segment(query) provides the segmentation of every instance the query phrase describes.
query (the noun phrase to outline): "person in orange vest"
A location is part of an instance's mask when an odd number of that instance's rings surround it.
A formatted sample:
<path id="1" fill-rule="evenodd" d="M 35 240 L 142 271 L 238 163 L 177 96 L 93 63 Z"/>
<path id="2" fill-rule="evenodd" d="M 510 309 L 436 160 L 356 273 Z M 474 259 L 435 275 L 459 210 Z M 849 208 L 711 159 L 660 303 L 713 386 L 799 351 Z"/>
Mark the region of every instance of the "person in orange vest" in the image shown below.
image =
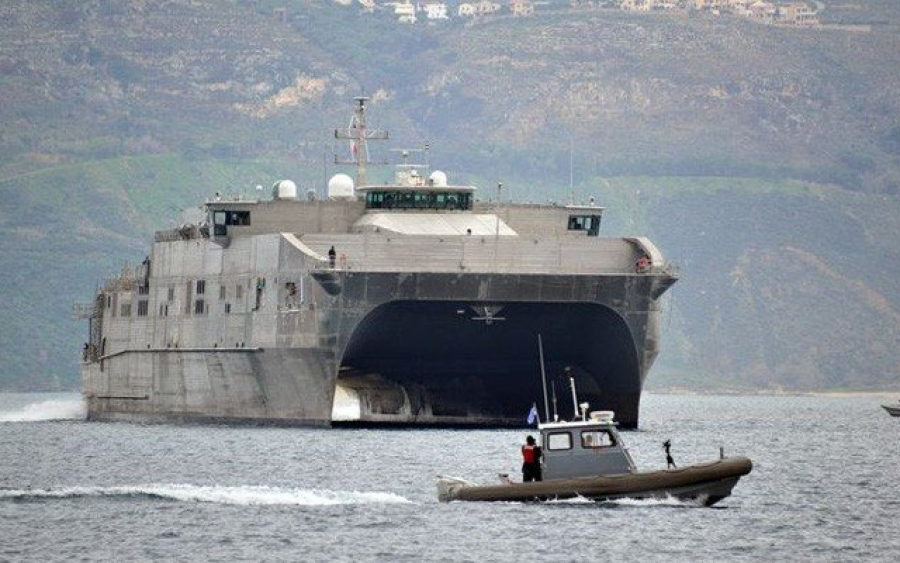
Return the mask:
<path id="1" fill-rule="evenodd" d="M 541 451 L 541 447 L 536 445 L 534 437 L 530 435 L 526 437 L 526 444 L 522 446 L 523 465 L 522 466 L 523 482 L 542 481 L 542 475 L 540 461 Z"/>

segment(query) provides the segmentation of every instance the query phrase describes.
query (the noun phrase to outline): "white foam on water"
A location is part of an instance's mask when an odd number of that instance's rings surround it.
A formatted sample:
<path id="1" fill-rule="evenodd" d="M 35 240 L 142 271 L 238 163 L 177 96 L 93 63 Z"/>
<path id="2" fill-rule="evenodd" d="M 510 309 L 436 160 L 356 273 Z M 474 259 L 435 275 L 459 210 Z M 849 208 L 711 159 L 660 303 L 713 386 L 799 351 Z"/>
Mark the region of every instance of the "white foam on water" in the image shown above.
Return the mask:
<path id="1" fill-rule="evenodd" d="M 704 505 L 704 498 L 700 498 L 692 500 L 686 499 L 681 499 L 670 496 L 659 498 L 628 498 L 614 499 L 599 501 L 599 504 L 610 506 L 647 507 L 663 506 L 678 507 L 695 507 Z M 571 504 L 575 505 L 584 504 L 594 504 L 598 502 L 582 496 L 576 496 L 576 497 L 564 499 L 553 499 L 545 501 L 546 504 Z"/>
<path id="2" fill-rule="evenodd" d="M 544 502 L 550 504 L 594 504 L 595 501 L 582 496 L 577 496 L 572 498 L 560 499 L 551 499 Z"/>
<path id="3" fill-rule="evenodd" d="M 85 497 L 140 497 L 159 498 L 184 502 L 195 502 L 234 505 L 283 505 L 308 506 L 383 504 L 402 504 L 411 502 L 400 495 L 384 492 L 339 491 L 308 489 L 295 489 L 260 486 L 200 486 L 185 484 L 150 484 L 146 485 L 99 487 L 63 487 L 56 489 L 0 489 L 0 500 L 24 500 L 61 499 Z"/>
<path id="4" fill-rule="evenodd" d="M 683 507 L 693 507 L 704 506 L 705 498 L 689 499 L 681 499 L 671 496 L 667 496 L 662 498 L 645 498 L 641 499 L 627 498 L 607 501 L 611 503 L 622 506 L 647 507 L 660 506 Z"/>
<path id="5" fill-rule="evenodd" d="M 0 422 L 29 422 L 63 420 L 84 420 L 86 416 L 86 410 L 83 400 L 79 399 L 55 400 L 47 400 L 29 404 L 16 411 L 0 412 Z"/>

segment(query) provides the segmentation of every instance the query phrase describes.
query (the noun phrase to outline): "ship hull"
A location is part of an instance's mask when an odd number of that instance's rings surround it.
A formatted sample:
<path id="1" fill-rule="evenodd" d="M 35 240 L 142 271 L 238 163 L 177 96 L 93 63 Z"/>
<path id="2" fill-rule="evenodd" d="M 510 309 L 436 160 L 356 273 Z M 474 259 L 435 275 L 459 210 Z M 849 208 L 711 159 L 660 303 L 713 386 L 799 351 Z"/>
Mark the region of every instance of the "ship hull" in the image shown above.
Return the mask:
<path id="1" fill-rule="evenodd" d="M 624 429 L 637 426 L 642 383 L 656 353 L 658 311 L 645 299 L 643 309 L 623 314 L 612 307 L 613 301 L 636 303 L 646 290 L 623 277 L 589 277 L 576 284 L 559 276 L 524 276 L 440 274 L 328 273 L 322 284 L 336 294 L 316 310 L 319 347 L 180 347 L 127 349 L 85 365 L 84 381 L 90 420 L 173 421 L 243 421 L 251 424 L 473 426 L 521 426 L 530 405 L 543 397 L 537 339 L 540 334 L 545 348 L 544 367 L 551 384 L 563 397 L 570 382 L 561 378 L 567 366 L 575 376 L 581 397 L 595 408 L 615 411 Z M 284 311 L 274 323 L 286 332 L 279 340 L 296 341 L 290 333 L 297 311 Z M 571 417 L 572 405 L 562 399 L 559 414 Z"/>
<path id="2" fill-rule="evenodd" d="M 546 373 L 548 389 L 559 391 L 559 416 L 572 417 L 573 406 L 565 399 L 571 373 L 581 396 L 593 409 L 614 410 L 623 428 L 637 427 L 643 382 L 658 353 L 661 296 L 677 277 L 663 269 L 636 273 L 634 256 L 655 251 L 649 240 L 558 237 L 552 246 L 531 238 L 337 233 L 298 236 L 287 233 L 248 232 L 225 240 L 180 232 L 159 234 L 150 257 L 137 272 L 111 280 L 97 298 L 90 319 L 90 339 L 85 348 L 83 379 L 89 419 L 141 421 L 220 421 L 288 425 L 522 426 L 532 404 L 543 400 L 541 368 Z M 272 205 L 271 214 L 282 221 L 304 210 L 335 219 L 358 212 L 355 202 L 325 210 L 294 204 Z M 332 245 L 343 251 L 335 264 L 326 257 Z M 544 343 L 543 366 L 538 353 L 538 336 Z"/>

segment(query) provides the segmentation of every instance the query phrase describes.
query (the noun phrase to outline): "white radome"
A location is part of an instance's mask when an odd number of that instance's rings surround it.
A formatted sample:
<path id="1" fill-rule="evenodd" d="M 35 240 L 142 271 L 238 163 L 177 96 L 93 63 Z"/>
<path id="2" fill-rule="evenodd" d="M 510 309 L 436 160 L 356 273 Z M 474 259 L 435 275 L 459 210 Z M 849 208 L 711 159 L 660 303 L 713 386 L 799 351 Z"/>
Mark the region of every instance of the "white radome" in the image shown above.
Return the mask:
<path id="1" fill-rule="evenodd" d="M 280 180 L 273 185 L 273 199 L 282 200 L 297 199 L 297 186 L 292 180 Z"/>
<path id="2" fill-rule="evenodd" d="M 430 174 L 429 178 L 429 182 L 432 186 L 441 187 L 447 187 L 447 174 L 440 170 L 436 170 Z"/>
<path id="3" fill-rule="evenodd" d="M 355 194 L 354 186 L 354 182 L 352 178 L 346 174 L 340 173 L 335 175 L 328 181 L 328 196 L 330 199 L 343 198 L 353 198 Z"/>

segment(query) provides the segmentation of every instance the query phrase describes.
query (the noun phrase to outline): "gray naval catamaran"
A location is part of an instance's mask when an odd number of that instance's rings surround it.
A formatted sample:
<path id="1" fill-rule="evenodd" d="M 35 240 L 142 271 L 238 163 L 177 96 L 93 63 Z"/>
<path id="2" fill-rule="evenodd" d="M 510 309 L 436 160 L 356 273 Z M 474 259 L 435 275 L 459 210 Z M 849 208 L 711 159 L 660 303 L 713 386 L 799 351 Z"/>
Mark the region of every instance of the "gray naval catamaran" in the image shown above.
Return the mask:
<path id="1" fill-rule="evenodd" d="M 549 373 L 572 367 L 585 399 L 598 408 L 615 411 L 622 428 L 637 427 L 642 384 L 658 352 L 662 295 L 677 279 L 657 247 L 645 238 L 600 237 L 601 206 L 516 204 L 503 202 L 477 199 L 475 186 L 449 184 L 443 172 L 404 162 L 397 166 L 394 183 L 367 183 L 368 141 L 389 136 L 366 125 L 367 98 L 359 97 L 348 127 L 336 130 L 334 137 L 351 141 L 358 178 L 339 173 L 328 180 L 327 197 L 300 196 L 293 181 L 276 182 L 271 201 L 215 198 L 205 203 L 206 221 L 156 233 L 148 259 L 106 282 L 82 313 L 89 321 L 89 338 L 83 349 L 83 388 L 89 420 L 234 422 L 290 425 L 519 426 L 540 387 L 533 338 L 542 333 Z"/>

